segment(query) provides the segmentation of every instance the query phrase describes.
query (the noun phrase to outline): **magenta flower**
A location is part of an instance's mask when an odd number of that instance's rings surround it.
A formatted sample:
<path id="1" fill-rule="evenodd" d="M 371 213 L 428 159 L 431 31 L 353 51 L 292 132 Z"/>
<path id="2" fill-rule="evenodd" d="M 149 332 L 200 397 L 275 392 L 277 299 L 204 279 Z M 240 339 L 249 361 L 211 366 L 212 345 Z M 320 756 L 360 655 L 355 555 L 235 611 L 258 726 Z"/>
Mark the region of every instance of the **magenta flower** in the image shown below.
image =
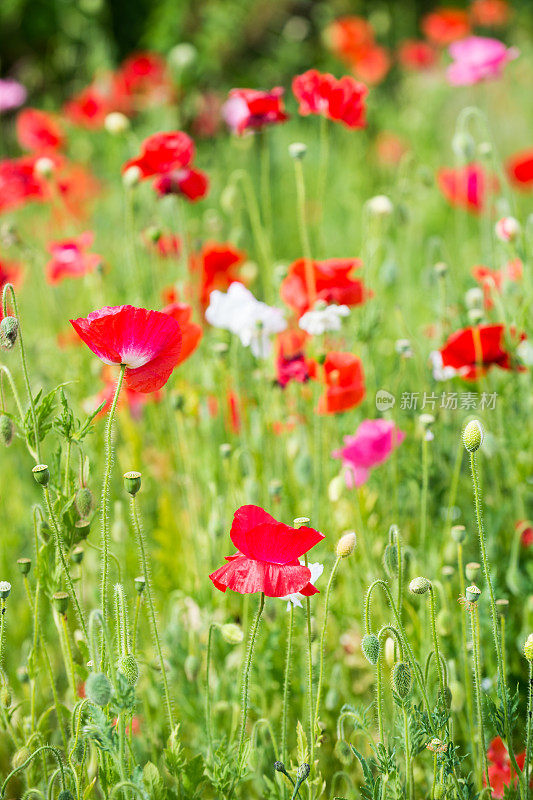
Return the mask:
<path id="1" fill-rule="evenodd" d="M 15 80 L 11 79 L 0 79 L 0 113 L 18 108 L 25 102 L 27 96 L 27 92 L 24 86 Z"/>
<path id="2" fill-rule="evenodd" d="M 398 429 L 392 421 L 380 419 L 362 421 L 354 435 L 344 437 L 344 447 L 331 453 L 333 457 L 341 459 L 345 472 L 346 487 L 351 488 L 362 486 L 368 479 L 370 469 L 384 462 L 390 455 L 395 447 L 399 446 L 405 437 L 404 433 Z"/>
<path id="3" fill-rule="evenodd" d="M 463 85 L 472 85 L 485 80 L 498 79 L 502 76 L 504 67 L 508 62 L 517 58 L 520 51 L 515 47 L 507 48 L 503 43 L 496 39 L 485 37 L 471 36 L 452 43 L 449 48 L 449 52 L 453 60 L 447 71 L 447 78 L 449 83 L 456 86 Z"/>

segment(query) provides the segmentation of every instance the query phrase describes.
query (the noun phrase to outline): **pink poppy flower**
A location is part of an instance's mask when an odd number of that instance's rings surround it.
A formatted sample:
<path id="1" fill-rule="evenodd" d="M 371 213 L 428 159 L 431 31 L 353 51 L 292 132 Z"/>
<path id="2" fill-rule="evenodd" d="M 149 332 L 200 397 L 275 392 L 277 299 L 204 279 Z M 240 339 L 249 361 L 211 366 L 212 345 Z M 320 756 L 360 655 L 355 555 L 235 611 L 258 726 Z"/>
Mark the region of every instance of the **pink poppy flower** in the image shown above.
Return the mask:
<path id="1" fill-rule="evenodd" d="M 7 78 L 8 79 L 0 79 L 0 113 L 15 109 L 21 106 L 26 101 L 27 95 L 27 91 L 24 86 L 15 80 Z"/>
<path id="2" fill-rule="evenodd" d="M 405 434 L 396 427 L 392 421 L 380 419 L 362 421 L 354 435 L 344 437 L 344 447 L 331 453 L 333 457 L 341 459 L 345 472 L 346 487 L 351 488 L 362 486 L 368 479 L 370 469 L 381 464 L 389 457 L 393 450 L 403 442 Z"/>
<path id="3" fill-rule="evenodd" d="M 261 129 L 267 125 L 286 121 L 288 117 L 283 107 L 283 98 L 284 88 L 276 87 L 269 91 L 249 89 L 232 89 L 229 93 L 229 97 L 222 109 L 224 119 L 231 130 L 240 135 L 247 131 Z"/>
<path id="4" fill-rule="evenodd" d="M 77 237 L 69 239 L 51 243 L 48 248 L 53 257 L 46 266 L 47 279 L 50 284 L 54 285 L 69 277 L 74 278 L 81 277 L 92 272 L 99 267 L 102 261 L 101 255 L 86 252 L 92 245 L 94 238 L 93 232 L 87 231 Z"/>
<path id="5" fill-rule="evenodd" d="M 452 43 L 449 48 L 449 52 L 453 60 L 447 71 L 447 78 L 450 84 L 455 86 L 475 84 L 485 80 L 498 79 L 502 76 L 504 67 L 508 62 L 517 58 L 519 54 L 518 48 L 508 48 L 499 40 L 487 37 L 471 36 Z"/>
<path id="6" fill-rule="evenodd" d="M 125 305 L 113 307 L 105 307 L 90 313 L 87 318 L 79 318 L 70 322 L 82 340 L 105 364 L 126 365 L 124 378 L 126 386 L 138 392 L 153 392 L 163 387 L 179 362 L 181 349 L 181 331 L 178 322 L 172 317 L 161 312 Z"/>

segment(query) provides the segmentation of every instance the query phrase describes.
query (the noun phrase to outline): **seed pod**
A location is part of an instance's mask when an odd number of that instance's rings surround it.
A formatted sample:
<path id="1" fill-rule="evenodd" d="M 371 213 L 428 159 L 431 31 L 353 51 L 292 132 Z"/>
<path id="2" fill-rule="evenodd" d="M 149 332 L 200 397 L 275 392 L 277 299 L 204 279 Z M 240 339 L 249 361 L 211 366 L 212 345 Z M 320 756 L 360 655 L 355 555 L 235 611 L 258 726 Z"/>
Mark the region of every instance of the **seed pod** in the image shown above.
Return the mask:
<path id="1" fill-rule="evenodd" d="M 94 673 L 94 672 L 89 675 L 85 684 L 85 691 L 87 698 L 96 704 L 102 707 L 106 706 L 111 699 L 113 691 L 112 689 L 112 685 L 108 677 L 103 673 Z"/>
<path id="2" fill-rule="evenodd" d="M 80 517 L 84 519 L 89 516 L 93 506 L 93 495 L 90 489 L 86 487 L 80 487 L 76 494 L 75 505 Z"/>
<path id="3" fill-rule="evenodd" d="M 32 565 L 31 559 L 22 557 L 17 560 L 17 565 L 21 574 L 25 576 L 29 573 Z"/>
<path id="4" fill-rule="evenodd" d="M 401 699 L 406 699 L 412 691 L 413 681 L 413 677 L 412 670 L 408 662 L 400 661 L 394 665 L 391 678 L 394 691 L 396 692 Z"/>
<path id="5" fill-rule="evenodd" d="M 467 601 L 471 603 L 476 603 L 479 599 L 481 592 L 479 588 L 473 584 L 465 589 L 465 593 Z"/>
<path id="6" fill-rule="evenodd" d="M 39 464 L 32 468 L 32 471 L 34 478 L 38 484 L 44 487 L 48 486 L 50 475 L 48 466 L 43 464 Z"/>
<path id="7" fill-rule="evenodd" d="M 371 665 L 376 665 L 380 654 L 380 645 L 378 637 L 374 634 L 370 633 L 365 635 L 362 640 L 361 645 L 363 653 Z"/>
<path id="8" fill-rule="evenodd" d="M 463 543 L 466 537 L 466 530 L 464 525 L 456 525 L 451 527 L 451 535 L 454 541 L 459 544 Z"/>
<path id="9" fill-rule="evenodd" d="M 135 588 L 138 594 L 141 596 L 144 591 L 146 583 L 146 580 L 144 576 L 139 576 L 134 579 Z"/>
<path id="10" fill-rule="evenodd" d="M 6 350 L 12 349 L 17 339 L 18 333 L 18 321 L 16 317 L 10 316 L 5 316 L 0 323 L 0 347 Z"/>
<path id="11" fill-rule="evenodd" d="M 131 686 L 135 686 L 139 676 L 139 668 L 136 660 L 133 654 L 126 654 L 119 659 L 117 663 L 117 669 L 126 679 Z"/>
<path id="12" fill-rule="evenodd" d="M 135 496 L 141 487 L 141 473 L 134 471 L 129 471 L 124 474 L 124 485 L 126 490 L 131 496 Z"/>
<path id="13" fill-rule="evenodd" d="M 54 607 L 59 614 L 63 616 L 66 614 L 69 600 L 69 596 L 67 592 L 61 592 L 57 592 L 53 595 L 52 600 Z"/>
<path id="14" fill-rule="evenodd" d="M 465 573 L 468 581 L 473 581 L 477 578 L 479 571 L 481 567 L 480 563 L 476 562 L 467 562 L 465 569 Z"/>
<path id="15" fill-rule="evenodd" d="M 9 416 L 5 414 L 0 414 L 0 441 L 4 446 L 9 447 L 13 439 L 15 429 L 14 424 L 12 420 Z"/>

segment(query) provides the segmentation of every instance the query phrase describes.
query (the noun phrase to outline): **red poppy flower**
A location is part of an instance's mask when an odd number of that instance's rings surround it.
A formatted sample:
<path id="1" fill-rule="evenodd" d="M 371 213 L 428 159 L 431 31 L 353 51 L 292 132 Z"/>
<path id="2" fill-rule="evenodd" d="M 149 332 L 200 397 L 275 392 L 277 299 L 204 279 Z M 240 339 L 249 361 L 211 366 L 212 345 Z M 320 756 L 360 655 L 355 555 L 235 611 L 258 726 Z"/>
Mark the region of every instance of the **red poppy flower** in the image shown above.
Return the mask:
<path id="1" fill-rule="evenodd" d="M 86 252 L 92 245 L 94 238 L 93 232 L 87 231 L 74 238 L 51 243 L 48 248 L 53 257 L 46 266 L 47 281 L 51 284 L 56 284 L 69 277 L 81 277 L 92 272 L 102 263 L 101 255 Z"/>
<path id="2" fill-rule="evenodd" d="M 292 263 L 289 268 L 288 273 L 281 285 L 280 292 L 282 300 L 300 316 L 312 307 L 317 300 L 323 300 L 328 304 L 332 303 L 353 306 L 363 303 L 370 295 L 365 288 L 362 281 L 351 278 L 352 271 L 361 267 L 361 260 L 356 259 L 328 259 L 321 262 L 312 261 L 312 287 L 308 286 L 309 277 L 307 273 L 305 259 L 300 259 Z M 309 298 L 314 291 L 315 297 Z"/>
<path id="3" fill-rule="evenodd" d="M 259 506 L 246 505 L 239 508 L 234 515 L 230 537 L 238 552 L 234 555 L 227 558 L 227 563 L 209 576 L 216 588 L 224 593 L 228 588 L 241 594 L 261 592 L 270 597 L 283 597 L 296 592 L 309 596 L 319 591 L 310 583 L 311 573 L 309 568 L 300 564 L 299 559 L 324 538 L 323 534 L 306 526 L 297 529 L 277 521 Z"/>
<path id="4" fill-rule="evenodd" d="M 310 369 L 310 364 L 306 358 L 304 351 L 304 345 L 308 337 L 304 331 L 287 329 L 279 334 L 277 338 L 278 353 L 276 362 L 277 380 L 278 385 L 284 388 L 289 382 L 293 380 L 299 383 L 305 383 L 311 378 Z"/>
<path id="5" fill-rule="evenodd" d="M 119 111 L 125 114 L 132 114 L 132 98 L 120 81 L 114 74 L 107 74 L 99 77 L 97 81 L 85 88 L 66 103 L 63 109 L 65 115 L 71 122 L 84 128 L 93 129 L 101 128 L 107 115 L 114 111 Z"/>
<path id="6" fill-rule="evenodd" d="M 442 8 L 426 15 L 422 21 L 422 30 L 424 34 L 433 44 L 443 47 L 448 45 L 457 40 L 467 36 L 470 31 L 470 26 L 467 12 L 461 9 L 455 8 Z"/>
<path id="7" fill-rule="evenodd" d="M 401 138 L 391 131 L 382 131 L 377 135 L 375 145 L 377 158 L 380 163 L 387 166 L 394 166 L 398 164 L 408 149 L 407 145 Z"/>
<path id="8" fill-rule="evenodd" d="M 512 11 L 507 0 L 473 0 L 470 9 L 470 17 L 472 24 L 484 27 L 500 27 L 505 25 L 509 21 Z"/>
<path id="9" fill-rule="evenodd" d="M 295 77 L 292 83 L 293 92 L 299 103 L 299 113 L 305 116 L 312 114 L 320 114 L 332 120 L 341 122 L 350 128 L 362 128 L 366 126 L 365 113 L 365 99 L 368 92 L 367 87 L 350 76 L 343 76 L 340 80 L 328 73 L 321 73 L 313 69 Z"/>
<path id="10" fill-rule="evenodd" d="M 350 353 L 338 352 L 330 352 L 326 357 L 323 366 L 326 389 L 324 394 L 319 398 L 318 413 L 323 414 L 332 414 L 346 411 L 359 405 L 363 400 L 366 394 L 363 367 L 360 358 Z"/>
<path id="11" fill-rule="evenodd" d="M 160 176 L 154 181 L 153 186 L 154 190 L 160 195 L 177 194 L 186 197 L 189 201 L 194 202 L 201 199 L 206 196 L 209 188 L 209 181 L 207 176 L 204 172 L 186 167 Z"/>
<path id="12" fill-rule="evenodd" d="M 171 85 L 165 61 L 162 57 L 155 53 L 147 52 L 133 53 L 124 61 L 119 70 L 116 77 L 117 82 L 123 87 L 124 92 L 134 97 L 136 107 L 145 107 L 163 103 L 168 101 L 172 94 Z"/>
<path id="13" fill-rule="evenodd" d="M 20 112 L 16 121 L 16 129 L 18 141 L 21 147 L 32 152 L 43 152 L 60 149 L 65 142 L 62 128 L 55 117 L 43 111 L 29 108 Z"/>
<path id="14" fill-rule="evenodd" d="M 149 248 L 155 248 L 160 256 L 164 258 L 171 258 L 178 257 L 181 252 L 182 246 L 180 237 L 171 233 L 158 233 L 157 238 L 150 237 L 149 232 L 145 230 L 145 242 Z"/>
<path id="15" fill-rule="evenodd" d="M 131 166 L 137 166 L 141 171 L 142 178 L 161 175 L 189 166 L 193 160 L 195 149 L 193 140 L 185 133 L 181 131 L 173 131 L 169 132 L 158 132 L 145 139 L 142 144 L 140 155 L 124 164 L 123 173 Z"/>
<path id="16" fill-rule="evenodd" d="M 496 737 L 490 744 L 487 751 L 487 757 L 490 764 L 488 771 L 489 782 L 492 790 L 492 797 L 498 800 L 504 796 L 505 788 L 516 784 L 517 780 L 517 776 L 512 765 L 506 748 L 500 737 Z M 525 761 L 525 752 L 516 755 L 516 759 L 519 769 L 523 769 Z M 486 785 L 486 779 L 484 775 L 484 785 Z"/>
<path id="17" fill-rule="evenodd" d="M 388 73 L 391 66 L 391 58 L 387 49 L 380 45 L 374 43 L 362 49 L 354 60 L 351 65 L 354 73 L 359 79 L 372 85 L 376 85 L 382 82 Z"/>
<path id="18" fill-rule="evenodd" d="M 398 52 L 398 60 L 402 67 L 409 70 L 420 71 L 426 70 L 431 68 L 435 65 L 437 58 L 437 53 L 431 45 L 424 41 L 420 41 L 412 39 L 407 39 L 401 43 Z"/>
<path id="19" fill-rule="evenodd" d="M 510 180 L 516 188 L 524 190 L 530 190 L 533 186 L 533 148 L 522 151 L 509 158 L 506 164 L 506 170 Z"/>
<path id="20" fill-rule="evenodd" d="M 472 270 L 472 275 L 479 281 L 483 288 L 484 294 L 484 304 L 486 309 L 490 309 L 494 306 L 493 297 L 494 292 L 501 293 L 504 281 L 511 281 L 516 282 L 522 278 L 523 270 L 522 261 L 518 258 L 508 261 L 501 270 L 493 270 L 482 265 L 475 266 Z"/>
<path id="21" fill-rule="evenodd" d="M 223 101 L 219 94 L 215 92 L 209 91 L 197 96 L 195 103 L 195 115 L 192 121 L 192 130 L 195 136 L 201 138 L 213 138 L 219 131 L 222 124 L 222 111 Z"/>
<path id="22" fill-rule="evenodd" d="M 531 521 L 527 520 L 521 520 L 516 523 L 515 528 L 518 533 L 519 533 L 522 546 L 526 547 L 530 547 L 533 543 L 533 527 Z"/>
<path id="23" fill-rule="evenodd" d="M 339 18 L 333 21 L 326 30 L 325 35 L 326 42 L 333 53 L 351 65 L 364 50 L 370 45 L 374 43 L 374 32 L 370 24 L 365 18 L 353 15 Z"/>
<path id="24" fill-rule="evenodd" d="M 245 253 L 239 250 L 230 243 L 206 242 L 199 253 L 191 255 L 190 264 L 191 272 L 199 277 L 200 302 L 205 308 L 209 303 L 210 295 L 213 290 L 217 289 L 221 291 L 226 291 L 233 282 L 240 281 L 239 270 L 246 257 Z"/>
<path id="25" fill-rule="evenodd" d="M 0 212 L 19 207 L 29 201 L 41 201 L 47 198 L 49 194 L 45 183 L 42 178 L 37 175 L 35 170 L 36 156 L 32 155 L 14 159 L 8 159 L 0 161 Z"/>
<path id="26" fill-rule="evenodd" d="M 22 272 L 21 266 L 17 263 L 0 259 L 0 296 L 5 284 L 10 283 L 16 286 L 20 283 Z M 0 321 L 3 317 L 3 314 L 1 304 L 0 305 Z"/>
<path id="27" fill-rule="evenodd" d="M 440 189 L 444 196 L 452 205 L 463 208 L 474 213 L 480 213 L 485 206 L 488 192 L 498 190 L 498 183 L 495 177 L 487 173 L 481 164 L 473 163 L 459 168 L 441 168 L 437 174 L 437 181 Z"/>
<path id="28" fill-rule="evenodd" d="M 250 89 L 232 89 L 229 93 L 228 99 L 222 109 L 224 119 L 232 131 L 241 135 L 246 131 L 260 129 L 267 125 L 284 122 L 289 118 L 284 109 L 283 100 L 284 88 L 276 87 L 269 91 Z"/>
<path id="29" fill-rule="evenodd" d="M 179 324 L 181 333 L 181 349 L 177 365 L 181 364 L 185 360 L 196 350 L 203 336 L 203 330 L 199 325 L 191 321 L 192 309 L 187 303 L 173 302 L 162 309 L 162 313 L 169 315 Z"/>
<path id="30" fill-rule="evenodd" d="M 504 347 L 505 327 L 500 324 L 464 328 L 450 336 L 440 351 L 442 358 L 442 366 L 455 368 L 460 376 L 468 380 L 473 380 L 486 372 L 489 367 L 497 366 L 503 369 L 512 369 L 510 353 Z"/>
<path id="31" fill-rule="evenodd" d="M 95 354 L 106 364 L 126 365 L 125 382 L 128 387 L 139 392 L 152 392 L 164 386 L 179 361 L 181 345 L 180 325 L 170 316 L 161 312 L 124 305 L 113 307 L 106 307 L 90 313 L 87 318 L 79 318 L 70 322 L 80 337 Z"/>

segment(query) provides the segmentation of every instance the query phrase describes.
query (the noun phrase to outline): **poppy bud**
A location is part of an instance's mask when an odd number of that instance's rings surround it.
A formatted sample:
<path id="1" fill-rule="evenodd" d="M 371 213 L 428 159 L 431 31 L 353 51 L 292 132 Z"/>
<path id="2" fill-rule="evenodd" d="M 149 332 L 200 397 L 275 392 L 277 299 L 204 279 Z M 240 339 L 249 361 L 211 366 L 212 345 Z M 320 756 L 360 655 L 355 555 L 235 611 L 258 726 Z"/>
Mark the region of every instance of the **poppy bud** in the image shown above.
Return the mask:
<path id="1" fill-rule="evenodd" d="M 86 487 L 80 487 L 76 493 L 75 502 L 76 508 L 81 518 L 86 518 L 91 512 L 93 505 L 93 495 L 90 489 Z"/>
<path id="2" fill-rule="evenodd" d="M 34 166 L 34 171 L 37 176 L 44 178 L 51 178 L 54 172 L 55 166 L 53 161 L 48 157 L 44 156 L 37 159 Z"/>
<path id="3" fill-rule="evenodd" d="M 431 589 L 432 584 L 427 578 L 423 577 L 417 577 L 412 580 L 409 585 L 409 589 L 411 593 L 415 594 L 420 595 L 424 594 Z"/>
<path id="4" fill-rule="evenodd" d="M 133 165 L 126 169 L 123 175 L 123 185 L 127 188 L 132 188 L 136 187 L 139 183 L 141 179 L 142 175 L 141 169 L 137 165 Z"/>
<path id="5" fill-rule="evenodd" d="M 289 154 L 292 159 L 301 161 L 305 156 L 307 152 L 307 146 L 303 143 L 298 142 L 294 143 L 291 143 L 288 148 Z"/>
<path id="6" fill-rule="evenodd" d="M 31 559 L 22 557 L 17 560 L 17 565 L 21 574 L 25 576 L 30 572 L 32 561 L 31 563 Z"/>
<path id="7" fill-rule="evenodd" d="M 223 459 L 227 459 L 231 456 L 232 450 L 232 446 L 228 443 L 224 443 L 220 445 L 219 450 L 220 454 Z"/>
<path id="8" fill-rule="evenodd" d="M 100 672 L 96 673 L 92 671 L 89 675 L 85 684 L 85 694 L 89 700 L 99 706 L 104 707 L 110 702 L 113 692 L 111 683 L 109 679 L 104 673 Z"/>
<path id="9" fill-rule="evenodd" d="M 228 623 L 221 626 L 221 633 L 223 638 L 228 644 L 235 645 L 241 644 L 244 638 L 244 634 L 242 628 L 238 625 L 234 623 Z"/>
<path id="10" fill-rule="evenodd" d="M 286 768 L 283 762 L 279 761 L 275 761 L 277 762 L 274 762 L 274 770 L 283 774 L 286 774 Z"/>
<path id="11" fill-rule="evenodd" d="M 468 290 L 465 294 L 465 303 L 468 309 L 479 309 L 483 308 L 484 298 L 483 290 L 478 287 L 475 287 Z"/>
<path id="12" fill-rule="evenodd" d="M 451 527 L 451 535 L 453 540 L 458 544 L 462 544 L 466 537 L 466 530 L 464 525 L 456 525 Z"/>
<path id="13" fill-rule="evenodd" d="M 444 707 L 449 710 L 451 707 L 452 698 L 452 694 L 448 686 L 445 686 L 444 690 L 439 690 L 438 695 L 439 700 L 442 700 Z"/>
<path id="14" fill-rule="evenodd" d="M 361 646 L 363 653 L 371 665 L 376 665 L 380 654 L 380 645 L 378 637 L 374 634 L 370 633 L 371 634 L 365 634 L 361 642 Z"/>
<path id="15" fill-rule="evenodd" d="M 385 549 L 383 556 L 383 564 L 386 571 L 390 578 L 398 574 L 398 549 L 396 544 L 388 544 Z"/>
<path id="16" fill-rule="evenodd" d="M 345 534 L 340 538 L 337 544 L 336 549 L 336 554 L 338 558 L 345 558 L 351 555 L 355 549 L 356 543 L 356 535 L 353 531 Z"/>
<path id="17" fill-rule="evenodd" d="M 170 66 L 179 71 L 185 69 L 193 64 L 197 57 L 197 49 L 191 43 L 183 42 L 176 45 L 170 50 L 168 58 Z"/>
<path id="18" fill-rule="evenodd" d="M 476 562 L 468 562 L 465 567 L 465 572 L 467 580 L 472 582 L 476 580 L 478 574 L 481 567 L 480 563 Z"/>
<path id="19" fill-rule="evenodd" d="M 126 490 L 131 496 L 135 496 L 141 487 L 141 473 L 134 471 L 129 471 L 124 474 L 124 485 Z"/>
<path id="20" fill-rule="evenodd" d="M 475 143 L 473 138 L 469 133 L 461 131 L 455 134 L 452 140 L 452 148 L 454 153 L 458 158 L 467 162 L 471 162 L 475 156 Z"/>
<path id="21" fill-rule="evenodd" d="M 82 762 L 84 756 L 85 750 L 85 743 L 80 736 L 76 743 L 74 738 L 70 738 L 68 749 L 70 756 L 73 761 L 78 764 Z"/>
<path id="22" fill-rule="evenodd" d="M 413 677 L 412 670 L 408 662 L 400 661 L 394 665 L 391 677 L 393 689 L 401 699 L 406 699 L 409 695 L 412 689 L 413 683 Z"/>
<path id="23" fill-rule="evenodd" d="M 452 697 L 451 710 L 455 712 L 459 712 L 463 709 L 464 705 L 465 697 L 465 691 L 463 686 L 461 682 L 457 681 L 452 681 L 449 686 L 451 693 Z"/>
<path id="24" fill-rule="evenodd" d="M 368 200 L 366 204 L 369 212 L 375 216 L 382 217 L 390 216 L 393 211 L 393 205 L 390 199 L 384 195 L 376 195 Z"/>
<path id="25" fill-rule="evenodd" d="M 52 601 L 55 608 L 58 613 L 63 616 L 66 615 L 69 600 L 69 596 L 67 592 L 56 592 L 52 597 Z"/>
<path id="26" fill-rule="evenodd" d="M 48 466 L 43 464 L 39 464 L 32 468 L 32 472 L 37 483 L 44 487 L 48 486 L 50 475 Z"/>
<path id="27" fill-rule="evenodd" d="M 351 760 L 353 754 L 349 744 L 345 741 L 341 739 L 338 739 L 335 745 L 335 753 L 341 762 L 345 765 L 349 764 Z"/>
<path id="28" fill-rule="evenodd" d="M 308 763 L 303 763 L 298 767 L 297 774 L 297 780 L 301 782 L 305 780 L 309 776 L 310 772 L 310 767 Z"/>
<path id="29" fill-rule="evenodd" d="M 144 591 L 146 583 L 146 580 L 144 576 L 139 576 L 134 579 L 135 587 L 136 591 L 140 596 Z"/>
<path id="30" fill-rule="evenodd" d="M 26 747 L 22 747 L 14 753 L 11 763 L 14 769 L 18 769 L 31 755 L 31 751 Z"/>
<path id="31" fill-rule="evenodd" d="M 3 445 L 7 447 L 11 444 L 14 434 L 14 424 L 12 420 L 9 416 L 5 414 L 0 414 L 0 441 Z"/>
<path id="32" fill-rule="evenodd" d="M 0 346 L 6 350 L 12 349 L 16 341 L 18 333 L 18 319 L 13 316 L 5 316 L 0 323 Z"/>
<path id="33" fill-rule="evenodd" d="M 83 540 L 87 538 L 89 534 L 91 524 L 89 520 L 85 519 L 83 519 L 76 521 L 75 526 L 78 535 L 81 540 Z"/>
<path id="34" fill-rule="evenodd" d="M 129 119 L 121 112 L 111 112 L 105 117 L 104 124 L 105 129 L 112 135 L 120 135 L 124 133 L 129 129 L 130 125 Z"/>
<path id="35" fill-rule="evenodd" d="M 8 598 L 11 591 L 11 584 L 7 581 L 0 581 L 0 599 L 6 599 Z"/>
<path id="36" fill-rule="evenodd" d="M 474 452 L 479 449 L 483 441 L 484 435 L 484 431 L 481 423 L 477 420 L 471 420 L 466 426 L 463 431 L 462 437 L 464 446 L 468 452 Z"/>
<path id="37" fill-rule="evenodd" d="M 486 157 L 490 156 L 493 151 L 492 144 L 487 141 L 483 141 L 478 146 L 478 151 L 481 156 Z"/>
<path id="38" fill-rule="evenodd" d="M 41 519 L 38 525 L 38 532 L 40 537 L 44 543 L 48 542 L 50 538 L 51 534 L 51 530 L 48 521 L 44 519 Z"/>
<path id="39" fill-rule="evenodd" d="M 433 796 L 434 800 L 443 800 L 441 799 L 445 797 L 445 786 L 441 782 L 437 782 L 435 785 L 433 792 Z"/>
<path id="40" fill-rule="evenodd" d="M 126 654 L 119 659 L 117 663 L 117 669 L 126 679 L 131 686 L 135 686 L 139 676 L 139 668 L 135 657 L 131 654 Z"/>
<path id="41" fill-rule="evenodd" d="M 477 603 L 481 594 L 481 591 L 474 583 L 466 588 L 465 593 L 467 601 L 471 603 Z"/>
<path id="42" fill-rule="evenodd" d="M 529 661 L 533 661 L 533 634 L 529 634 L 525 642 L 524 647 L 524 652 L 525 658 Z"/>

